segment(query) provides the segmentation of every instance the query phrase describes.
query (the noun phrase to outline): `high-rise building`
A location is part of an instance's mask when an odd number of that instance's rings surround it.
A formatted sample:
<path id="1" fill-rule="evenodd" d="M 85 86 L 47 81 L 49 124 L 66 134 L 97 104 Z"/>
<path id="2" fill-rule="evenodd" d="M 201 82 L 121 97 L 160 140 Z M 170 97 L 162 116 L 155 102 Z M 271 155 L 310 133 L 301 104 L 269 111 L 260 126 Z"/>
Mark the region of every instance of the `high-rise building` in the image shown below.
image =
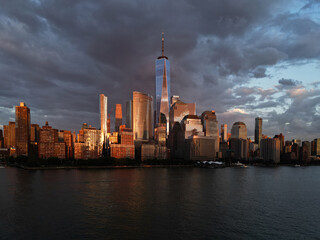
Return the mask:
<path id="1" fill-rule="evenodd" d="M 268 138 L 264 139 L 261 139 L 260 146 L 260 155 L 264 160 L 265 161 L 271 161 L 277 163 L 281 162 L 280 161 L 280 139 L 278 138 L 270 139 L 272 138 Z"/>
<path id="2" fill-rule="evenodd" d="M 179 100 L 180 100 L 180 97 L 178 95 L 174 95 L 172 96 L 171 97 L 171 106 Z"/>
<path id="3" fill-rule="evenodd" d="M 275 135 L 274 138 L 278 138 L 280 141 L 280 152 L 282 153 L 284 151 L 285 145 L 284 136 L 281 132 L 279 135 Z"/>
<path id="4" fill-rule="evenodd" d="M 103 144 L 101 140 L 102 131 L 95 128 L 90 125 L 86 128 L 81 128 L 83 129 L 79 130 L 78 141 L 77 143 L 74 143 L 74 158 L 77 159 L 94 159 L 98 158 L 102 156 Z"/>
<path id="5" fill-rule="evenodd" d="M 184 134 L 184 138 L 187 139 L 195 135 L 198 136 L 204 136 L 203 127 L 201 120 L 197 115 L 186 115 L 181 122 L 182 127 Z"/>
<path id="6" fill-rule="evenodd" d="M 232 127 L 231 132 L 231 138 L 246 139 L 247 139 L 247 129 L 245 123 L 241 122 L 235 122 Z"/>
<path id="7" fill-rule="evenodd" d="M 255 143 L 259 145 L 260 147 L 260 142 L 262 138 L 262 118 L 258 117 L 256 118 L 255 119 Z"/>
<path id="8" fill-rule="evenodd" d="M 219 131 L 218 122 L 216 118 L 215 111 L 204 111 L 201 116 L 201 120 L 203 127 L 203 131 L 206 137 L 210 137 L 214 139 L 214 148 L 215 153 L 218 153 L 219 151 Z"/>
<path id="9" fill-rule="evenodd" d="M 167 131 L 169 131 L 169 107 L 170 85 L 170 63 L 167 56 L 164 55 L 164 33 L 162 33 L 162 55 L 157 58 L 156 63 L 156 102 L 156 106 L 155 123 L 157 124 L 161 122 L 162 124 L 164 118 L 160 116 L 162 113 L 165 117 L 167 126 Z"/>
<path id="10" fill-rule="evenodd" d="M 100 94 L 100 113 L 101 131 L 101 142 L 104 144 L 106 144 L 108 129 L 108 122 L 107 105 L 107 96 L 103 95 L 105 94 Z"/>
<path id="11" fill-rule="evenodd" d="M 4 147 L 9 149 L 10 148 L 15 146 L 15 122 L 9 122 L 8 125 L 4 125 Z"/>
<path id="12" fill-rule="evenodd" d="M 228 124 L 221 124 L 221 138 L 222 142 L 227 142 L 228 138 L 227 125 Z"/>
<path id="13" fill-rule="evenodd" d="M 293 145 L 295 143 L 297 143 L 300 148 L 301 146 L 301 142 L 303 142 L 299 139 L 293 139 L 292 141 Z"/>
<path id="14" fill-rule="evenodd" d="M 132 128 L 132 100 L 128 101 L 126 103 L 126 128 Z"/>
<path id="15" fill-rule="evenodd" d="M 3 148 L 4 142 L 3 131 L 4 130 L 0 129 L 0 148 Z"/>
<path id="16" fill-rule="evenodd" d="M 311 143 L 311 155 L 316 156 L 320 156 L 320 138 L 318 138 L 314 139 Z"/>
<path id="17" fill-rule="evenodd" d="M 153 119 L 152 120 L 153 112 L 153 101 L 152 96 L 142 93 L 135 91 L 134 90 L 133 95 L 132 111 L 133 113 L 133 125 L 132 123 L 133 128 L 134 140 L 150 140 L 153 136 L 153 123 L 152 125 Z"/>
<path id="18" fill-rule="evenodd" d="M 241 160 L 241 159 L 245 160 L 249 157 L 248 156 L 249 143 L 247 139 L 239 138 L 231 138 L 230 140 L 229 138 L 229 143 L 231 152 L 234 154 L 234 158 L 237 160 Z"/>
<path id="19" fill-rule="evenodd" d="M 194 103 L 185 103 L 181 101 L 178 97 L 179 96 L 174 96 L 170 99 L 172 99 L 172 104 L 170 108 L 169 117 L 170 129 L 170 131 L 176 122 L 180 123 L 185 116 L 190 115 L 195 115 L 196 113 L 196 104 Z"/>
<path id="20" fill-rule="evenodd" d="M 122 124 L 122 105 L 120 104 L 116 104 L 115 117 L 115 131 L 118 132 L 119 132 L 119 128 Z"/>
<path id="21" fill-rule="evenodd" d="M 39 132 L 40 128 L 38 124 L 31 124 L 30 129 L 30 141 L 31 143 L 35 143 L 39 141 Z"/>
<path id="22" fill-rule="evenodd" d="M 52 127 L 48 125 L 48 122 L 46 122 L 46 125 L 42 127 L 39 131 L 39 135 L 38 152 L 39 158 L 43 158 L 45 159 L 49 158 L 54 157 L 62 159 L 66 158 L 66 146 L 64 142 L 59 142 L 59 134 L 57 129 L 53 129 Z"/>
<path id="23" fill-rule="evenodd" d="M 61 142 L 64 142 L 66 147 L 66 158 L 71 159 L 72 159 L 74 155 L 73 156 L 74 146 L 74 142 L 73 138 L 72 133 L 71 131 L 64 130 L 60 130 L 59 135 L 61 132 L 63 136 L 62 137 Z"/>
<path id="24" fill-rule="evenodd" d="M 26 106 L 24 102 L 20 102 L 20 106 L 16 106 L 15 110 L 16 114 L 15 129 L 16 152 L 18 156 L 23 155 L 28 156 L 29 151 L 30 133 L 30 109 Z"/>
<path id="25" fill-rule="evenodd" d="M 125 128 L 124 124 L 123 126 L 120 127 L 119 132 L 119 137 L 120 141 L 117 142 L 119 143 L 111 144 L 110 145 L 110 156 L 116 158 L 127 158 L 134 159 L 135 155 L 135 150 L 132 129 Z"/>

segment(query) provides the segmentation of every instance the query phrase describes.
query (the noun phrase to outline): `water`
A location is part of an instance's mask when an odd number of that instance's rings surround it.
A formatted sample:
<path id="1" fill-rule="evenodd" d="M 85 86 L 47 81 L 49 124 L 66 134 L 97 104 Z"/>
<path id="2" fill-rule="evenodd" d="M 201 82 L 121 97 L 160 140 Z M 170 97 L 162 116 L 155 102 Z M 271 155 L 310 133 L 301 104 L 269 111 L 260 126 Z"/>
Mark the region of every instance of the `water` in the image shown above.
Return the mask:
<path id="1" fill-rule="evenodd" d="M 0 239 L 303 239 L 320 239 L 320 167 L 313 166 L 304 168 L 282 167 L 272 168 L 252 167 L 244 169 L 225 168 L 221 169 L 174 168 L 85 170 L 61 170 L 29 171 L 12 168 L 0 169 Z"/>

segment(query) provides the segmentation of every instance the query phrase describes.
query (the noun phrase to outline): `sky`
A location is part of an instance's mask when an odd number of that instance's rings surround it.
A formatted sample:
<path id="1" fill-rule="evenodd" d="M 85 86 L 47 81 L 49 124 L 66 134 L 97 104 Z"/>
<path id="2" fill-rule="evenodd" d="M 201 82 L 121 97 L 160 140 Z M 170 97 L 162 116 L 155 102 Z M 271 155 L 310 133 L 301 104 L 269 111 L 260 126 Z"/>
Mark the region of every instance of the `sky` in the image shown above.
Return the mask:
<path id="1" fill-rule="evenodd" d="M 104 93 L 108 98 L 108 111 L 114 119 L 115 103 L 123 104 L 131 99 L 133 90 L 155 95 L 155 60 L 161 53 L 161 32 L 165 32 L 165 53 L 171 63 L 171 94 L 180 96 L 183 102 L 196 102 L 198 116 L 205 110 L 215 110 L 219 124 L 227 123 L 229 131 L 234 122 L 243 121 L 247 126 L 249 137 L 254 135 L 254 118 L 258 116 L 263 118 L 263 134 L 271 137 L 282 132 L 287 140 L 295 138 L 310 140 L 320 136 L 320 0 L 205 0 L 201 1 L 181 0 L 172 1 L 140 0 L 95 1 L 87 0 L 68 1 L 64 0 L 0 0 L 0 128 L 16 118 L 14 107 L 22 101 L 31 109 L 31 121 L 42 126 L 47 120 L 54 128 L 78 131 L 84 122 L 99 128 L 100 124 L 99 111 L 99 94 Z"/>

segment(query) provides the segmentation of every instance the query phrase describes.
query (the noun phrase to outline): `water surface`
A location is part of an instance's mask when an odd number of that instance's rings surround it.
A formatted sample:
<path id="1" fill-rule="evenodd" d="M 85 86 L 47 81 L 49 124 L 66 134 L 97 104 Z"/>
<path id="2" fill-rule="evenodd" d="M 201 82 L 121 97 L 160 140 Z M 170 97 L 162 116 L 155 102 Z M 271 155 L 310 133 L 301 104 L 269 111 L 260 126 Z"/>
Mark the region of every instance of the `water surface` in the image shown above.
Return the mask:
<path id="1" fill-rule="evenodd" d="M 12 168 L 0 169 L 0 239 L 303 239 L 320 239 L 320 167 L 314 166 L 304 168 L 282 167 L 273 168 L 251 167 L 244 169 L 227 168 L 221 169 L 175 168 L 75 170 L 59 170 L 29 171 Z"/>

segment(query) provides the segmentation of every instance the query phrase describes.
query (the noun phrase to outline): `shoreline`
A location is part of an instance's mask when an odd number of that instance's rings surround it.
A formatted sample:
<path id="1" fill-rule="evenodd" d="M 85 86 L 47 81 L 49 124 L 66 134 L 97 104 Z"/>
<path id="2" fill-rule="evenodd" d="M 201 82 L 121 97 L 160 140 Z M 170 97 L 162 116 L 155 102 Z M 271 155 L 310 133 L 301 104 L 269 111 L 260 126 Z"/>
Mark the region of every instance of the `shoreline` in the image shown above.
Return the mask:
<path id="1" fill-rule="evenodd" d="M 195 166 L 193 165 L 150 165 L 130 166 L 126 165 L 122 166 L 58 166 L 38 167 L 31 167 L 20 165 L 16 165 L 8 167 L 15 167 L 26 170 L 59 170 L 63 169 L 67 170 L 78 169 L 124 169 L 143 168 L 190 168 Z"/>

